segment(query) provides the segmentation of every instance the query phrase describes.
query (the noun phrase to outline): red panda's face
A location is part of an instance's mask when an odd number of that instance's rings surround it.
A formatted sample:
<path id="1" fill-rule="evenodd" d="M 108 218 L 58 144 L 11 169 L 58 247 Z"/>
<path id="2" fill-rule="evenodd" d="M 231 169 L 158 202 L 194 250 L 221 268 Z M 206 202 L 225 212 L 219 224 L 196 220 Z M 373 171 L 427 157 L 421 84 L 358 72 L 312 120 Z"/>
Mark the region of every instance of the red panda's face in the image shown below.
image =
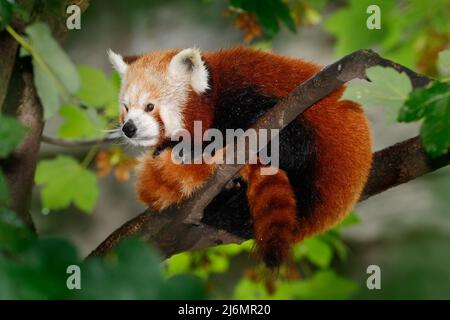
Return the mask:
<path id="1" fill-rule="evenodd" d="M 141 57 L 130 65 L 126 64 L 122 57 L 110 51 L 109 55 L 111 62 L 122 78 L 121 90 L 119 99 L 120 105 L 120 121 L 124 137 L 133 145 L 149 147 L 155 146 L 164 139 L 169 138 L 178 130 L 183 128 L 183 113 L 190 91 L 201 94 L 208 89 L 208 72 L 203 62 L 199 51 L 195 49 L 186 49 L 181 51 L 155 52 Z"/>

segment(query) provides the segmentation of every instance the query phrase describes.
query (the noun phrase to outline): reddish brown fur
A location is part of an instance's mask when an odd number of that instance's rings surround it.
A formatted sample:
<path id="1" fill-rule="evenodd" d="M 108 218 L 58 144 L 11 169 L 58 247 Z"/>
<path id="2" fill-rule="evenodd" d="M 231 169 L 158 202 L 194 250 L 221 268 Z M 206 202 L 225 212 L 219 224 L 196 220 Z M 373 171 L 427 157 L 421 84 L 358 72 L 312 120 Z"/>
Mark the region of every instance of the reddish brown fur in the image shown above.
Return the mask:
<path id="1" fill-rule="evenodd" d="M 319 153 L 317 161 L 319 170 L 316 184 L 319 189 L 323 199 L 310 218 L 301 221 L 295 238 L 298 242 L 305 237 L 325 230 L 340 221 L 356 202 L 366 182 L 371 165 L 372 154 L 370 130 L 365 116 L 360 106 L 352 101 L 339 101 L 344 91 L 343 87 L 317 103 L 301 116 L 314 125 Z M 216 95 L 223 89 L 222 85 L 227 88 L 233 85 L 239 87 L 246 83 L 262 87 L 265 93 L 279 97 L 283 97 L 290 93 L 293 89 L 319 71 L 320 67 L 314 64 L 300 60 L 244 48 L 239 48 L 203 54 L 210 65 L 214 85 L 213 90 Z M 256 201 L 262 202 L 266 201 L 263 196 L 248 197 L 249 203 Z M 263 176 L 270 180 L 277 176 Z"/>
<path id="2" fill-rule="evenodd" d="M 291 244 L 316 233 L 324 231 L 340 221 L 356 202 L 367 179 L 371 164 L 371 139 L 367 121 L 359 105 L 350 101 L 339 101 L 345 88 L 341 88 L 320 101 L 301 116 L 314 126 L 315 140 L 318 147 L 316 184 L 322 199 L 310 216 L 296 220 L 295 197 L 286 175 L 281 169 L 276 175 L 263 176 L 259 175 L 259 165 L 246 166 L 241 173 L 248 182 L 249 186 L 247 195 L 253 219 L 257 245 L 262 256 L 278 254 L 281 260 L 287 256 Z M 206 95 L 200 96 L 192 92 L 185 114 L 185 125 L 190 130 L 194 120 L 202 120 L 205 130 L 212 122 L 215 102 L 223 90 L 242 87 L 248 85 L 259 87 L 267 94 L 279 97 L 285 96 L 301 83 L 317 72 L 321 68 L 314 64 L 300 60 L 243 48 L 208 52 L 202 55 L 209 66 L 212 77 L 212 91 Z M 149 155 L 144 161 L 139 181 L 137 186 L 140 198 L 151 207 L 158 210 L 187 197 L 194 190 L 199 187 L 215 169 L 209 165 L 174 165 L 170 159 L 168 150 L 161 157 L 153 158 Z M 138 60 L 132 66 L 142 63 L 159 63 L 163 69 L 175 52 L 171 51 L 165 55 L 158 52 L 156 59 L 150 55 Z"/>
<path id="3" fill-rule="evenodd" d="M 265 261 L 266 265 L 273 267 L 277 266 L 288 257 L 291 245 L 295 240 L 295 236 L 298 225 L 296 215 L 296 199 L 287 175 L 284 171 L 280 170 L 274 175 L 269 177 L 260 174 L 260 165 L 246 165 L 240 172 L 241 176 L 248 182 L 247 196 L 249 200 L 249 206 L 254 225 L 254 232 L 258 250 L 258 255 Z"/>

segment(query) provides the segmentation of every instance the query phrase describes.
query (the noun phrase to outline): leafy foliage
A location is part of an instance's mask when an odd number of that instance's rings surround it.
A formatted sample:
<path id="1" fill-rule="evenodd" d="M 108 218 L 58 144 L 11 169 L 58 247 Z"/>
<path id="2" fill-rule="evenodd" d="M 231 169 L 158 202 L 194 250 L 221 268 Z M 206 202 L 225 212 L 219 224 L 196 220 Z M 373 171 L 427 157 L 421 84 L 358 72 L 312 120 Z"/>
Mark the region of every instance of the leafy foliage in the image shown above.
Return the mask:
<path id="1" fill-rule="evenodd" d="M 279 284 L 279 288 L 274 294 L 268 294 L 263 283 L 256 283 L 248 278 L 244 278 L 237 286 L 234 296 L 235 299 L 247 299 L 250 297 L 254 299 L 341 299 L 349 299 L 354 292 L 359 288 L 354 282 L 338 275 L 334 271 L 328 270 L 323 270 L 317 272 L 310 278 L 299 281 L 283 281 Z"/>
<path id="2" fill-rule="evenodd" d="M 0 115 L 0 160 L 7 157 L 11 153 L 12 153 L 22 140 L 27 132 L 27 128 L 15 119 L 11 117 Z M 6 207 L 9 201 L 9 191 L 7 185 L 6 178 L 1 169 L 0 170 L 0 210 L 2 207 Z"/>
<path id="3" fill-rule="evenodd" d="M 95 204 L 99 192 L 97 184 L 97 180 L 95 174 L 83 167 L 74 159 L 68 156 L 60 155 L 52 160 L 42 160 L 38 165 L 35 178 L 37 183 L 42 186 L 42 201 L 45 208 L 56 210 L 66 208 L 70 203 L 74 203 L 79 209 L 87 213 L 91 212 Z"/>
<path id="4" fill-rule="evenodd" d="M 60 127 L 58 131 L 58 136 L 62 138 L 72 139 L 81 138 L 92 138 L 99 137 L 103 135 L 100 129 L 105 127 L 104 121 L 96 115 L 96 113 L 86 111 L 78 107 L 73 105 L 68 104 L 64 105 L 60 108 L 60 116 L 66 120 Z"/>
<path id="5" fill-rule="evenodd" d="M 234 26 L 244 32 L 244 43 L 248 44 L 262 35 L 266 38 L 262 41 L 253 43 L 257 48 L 267 49 L 271 43 L 271 39 L 280 32 L 280 21 L 292 32 L 295 33 L 298 26 L 305 25 L 316 25 L 322 21 L 322 17 L 319 11 L 324 8 L 328 0 L 293 0 L 289 1 L 277 0 L 262 1 L 254 0 L 229 0 L 230 7 L 225 13 L 228 17 L 234 13 L 236 14 L 234 22 Z"/>
<path id="6" fill-rule="evenodd" d="M 296 32 L 296 25 L 289 8 L 286 3 L 280 0 L 269 0 L 265 1 L 251 0 L 230 0 L 230 7 L 237 9 L 242 10 L 248 13 L 254 13 L 256 16 L 266 36 L 271 38 L 277 34 L 280 30 L 279 21 L 282 21 L 292 32 Z"/>
<path id="7" fill-rule="evenodd" d="M 138 240 L 131 239 L 122 243 L 119 247 L 104 258 L 93 258 L 86 261 L 82 261 L 73 245 L 65 240 L 54 238 L 37 238 L 27 228 L 14 212 L 6 208 L 7 191 L 1 180 L 0 181 L 0 299 L 159 299 L 200 299 L 205 297 L 204 286 L 198 277 L 183 274 L 167 279 L 161 273 L 159 257 L 154 250 Z M 47 188 L 51 189 L 49 204 L 58 205 L 54 198 L 56 196 L 68 201 L 63 191 L 72 188 L 69 192 L 76 190 L 75 203 L 83 207 L 91 204 L 84 202 L 90 198 L 77 189 L 89 173 L 82 170 L 72 158 L 61 156 L 53 160 L 41 163 L 37 175 L 37 180 L 49 184 Z M 81 290 L 69 290 L 67 284 L 68 277 L 67 268 L 72 265 L 80 266 L 81 273 L 80 278 Z M 3 138 L 1 143 L 7 144 L 9 152 L 19 143 L 17 136 L 11 135 Z M 4 176 L 0 170 L 0 179 Z M 8 155 L 5 150 L 4 155 Z"/>
<path id="8" fill-rule="evenodd" d="M 0 31 L 7 25 L 9 24 L 12 18 L 13 10 L 13 2 L 9 0 L 0 0 Z"/>
<path id="9" fill-rule="evenodd" d="M 46 120 L 58 113 L 64 120 L 58 131 L 58 136 L 67 139 L 90 138 L 101 137 L 102 131 L 112 119 L 116 118 L 118 112 L 117 101 L 119 82 L 115 74 L 109 77 L 99 70 L 88 66 L 80 66 L 78 70 L 53 37 L 48 26 L 42 22 L 35 22 L 26 28 L 28 41 L 24 39 L 13 30 L 8 30 L 11 34 L 33 58 L 34 76 L 34 82 L 39 96 L 44 108 L 44 116 Z M 58 170 L 69 170 L 69 175 L 66 180 L 63 176 L 46 173 L 51 171 L 47 163 L 38 166 L 43 169 L 37 171 L 36 181 L 48 185 L 42 189 L 41 195 L 44 206 L 50 209 L 63 209 L 69 206 L 72 202 L 83 211 L 87 212 L 92 211 L 99 193 L 96 184 L 96 177 L 89 171 L 83 168 L 75 160 L 66 157 L 63 164 L 62 158 L 54 160 Z M 58 187 L 71 185 L 66 192 Z M 75 178 L 75 184 L 70 184 L 71 178 Z M 82 192 L 79 196 L 75 195 L 80 191 Z M 75 174 L 80 174 L 77 178 Z M 85 183 L 86 188 L 82 188 Z"/>
<path id="10" fill-rule="evenodd" d="M 82 104 L 88 107 L 100 110 L 104 110 L 104 114 L 109 118 L 115 118 L 118 114 L 118 104 L 117 100 L 119 88 L 118 74 L 114 73 L 111 77 L 107 77 L 102 71 L 87 65 L 82 65 L 78 68 L 81 81 L 81 86 L 79 90 L 76 94 Z"/>
<path id="11" fill-rule="evenodd" d="M 442 155 L 448 151 L 450 147 L 450 93 L 447 84 L 437 81 L 426 88 L 421 88 L 416 90 L 411 93 L 408 99 L 405 103 L 399 115 L 399 121 L 404 122 L 409 122 L 423 119 L 421 130 L 421 137 L 427 151 L 431 156 L 436 157 Z"/>
<path id="12" fill-rule="evenodd" d="M 293 250 L 295 265 L 284 266 L 279 273 L 279 277 L 276 281 L 271 273 L 262 266 L 256 266 L 244 269 L 239 280 L 235 283 L 233 291 L 233 298 L 238 299 L 302 299 L 333 298 L 340 299 L 349 298 L 358 287 L 354 282 L 336 274 L 330 269 L 335 255 L 345 262 L 347 250 L 340 237 L 340 230 L 359 222 L 356 213 L 351 213 L 338 225 L 333 229 L 322 235 L 316 236 L 294 246 Z M 251 254 L 254 243 L 252 239 L 239 245 L 235 244 L 219 246 L 196 252 L 186 252 L 172 256 L 166 263 L 166 276 L 172 276 L 182 273 L 189 273 L 203 278 L 210 286 L 214 288 L 214 280 L 221 274 L 226 274 L 234 263 L 238 264 L 240 259 Z M 332 291 L 329 287 L 331 282 L 335 286 Z"/>
<path id="13" fill-rule="evenodd" d="M 110 83 L 103 72 L 92 67 L 84 65 L 78 67 L 80 77 L 82 81 L 82 85 L 80 89 L 77 94 L 83 104 L 90 107 L 99 107 L 105 105 L 111 98 L 111 96 L 114 96 L 115 92 Z"/>
<path id="14" fill-rule="evenodd" d="M 44 108 L 44 116 L 47 120 L 56 113 L 62 103 L 70 101 L 71 97 L 79 88 L 80 82 L 76 68 L 67 55 L 52 36 L 49 27 L 45 24 L 40 22 L 36 22 L 26 28 L 26 32 L 29 38 L 31 49 L 29 52 L 33 57 L 33 64 L 35 73 L 34 82 Z"/>
<path id="15" fill-rule="evenodd" d="M 165 280 L 162 276 L 159 265 L 160 259 L 154 251 L 149 250 L 145 244 L 136 240 L 131 240 L 121 245 L 113 254 L 102 260 L 97 258 L 87 261 L 83 268 L 84 275 L 83 279 L 87 283 L 81 292 L 82 298 L 93 299 L 100 297 L 104 299 L 180 299 L 188 297 L 191 299 L 200 299 L 204 297 L 204 289 L 201 283 L 197 277 L 182 274 Z"/>
<path id="16" fill-rule="evenodd" d="M 435 74 L 437 54 L 448 45 L 448 30 L 450 30 L 450 22 L 448 15 L 450 4 L 447 0 L 435 0 L 431 6 L 427 1 L 413 0 L 405 2 L 390 0 L 349 0 L 345 7 L 333 13 L 325 23 L 325 28 L 336 37 L 336 54 L 340 56 L 361 48 L 376 47 L 386 57 L 410 67 L 418 66 L 420 72 Z M 365 28 L 366 20 L 369 16 L 366 12 L 368 5 L 379 5 L 381 13 L 381 29 L 370 30 Z"/>
<path id="17" fill-rule="evenodd" d="M 404 102 L 408 98 L 408 94 L 412 91 L 412 85 L 407 75 L 403 73 L 400 73 L 391 68 L 386 68 L 378 66 L 375 66 L 368 69 L 366 73 L 368 78 L 370 79 L 370 83 L 364 82 L 360 82 L 352 83 L 345 92 L 342 99 L 350 99 L 356 101 L 369 108 L 372 107 L 383 107 L 390 119 L 395 119 Z"/>
<path id="18" fill-rule="evenodd" d="M 342 55 L 361 48 L 365 48 L 381 42 L 387 35 L 388 29 L 386 25 L 388 19 L 384 15 L 391 11 L 394 4 L 393 0 L 349 0 L 347 6 L 335 12 L 327 21 L 325 25 L 326 29 L 338 38 L 335 49 L 337 55 Z M 366 13 L 367 7 L 371 5 L 378 5 L 383 15 L 383 24 L 381 29 L 371 30 L 365 27 L 368 15 Z"/>
<path id="19" fill-rule="evenodd" d="M 5 116 L 0 115 L 0 137 L 2 137 L 0 140 L 0 158 L 4 158 L 14 150 L 24 137 L 27 131 L 27 129 L 15 119 L 11 117 Z"/>
<path id="20" fill-rule="evenodd" d="M 371 82 L 357 82 L 351 83 L 343 96 L 344 99 L 351 99 L 359 102 L 366 107 L 383 107 L 391 120 L 396 118 L 401 122 L 410 122 L 422 120 L 422 124 L 420 134 L 426 151 L 433 157 L 437 157 L 446 153 L 450 148 L 450 92 L 446 83 L 436 81 L 425 88 L 419 88 L 413 91 L 410 80 L 406 75 L 391 68 L 385 68 L 377 66 L 367 69 L 367 75 Z M 448 53 L 444 52 L 439 55 L 440 59 L 438 64 L 445 67 L 448 63 Z"/>
<path id="21" fill-rule="evenodd" d="M 36 239 L 17 219 L 13 213 L 2 211 L 0 215 L 0 245 L 2 249 L 0 253 L 0 299 L 7 299 L 152 299 L 200 299 L 205 297 L 205 291 L 199 278 L 188 275 L 181 275 L 168 279 L 163 278 L 160 269 L 158 255 L 146 245 L 136 240 L 130 240 L 126 241 L 104 259 L 94 258 L 83 262 L 78 255 L 73 245 L 65 240 L 53 238 Z M 81 274 L 81 290 L 69 290 L 66 284 L 69 275 L 66 271 L 70 265 L 80 266 Z"/>

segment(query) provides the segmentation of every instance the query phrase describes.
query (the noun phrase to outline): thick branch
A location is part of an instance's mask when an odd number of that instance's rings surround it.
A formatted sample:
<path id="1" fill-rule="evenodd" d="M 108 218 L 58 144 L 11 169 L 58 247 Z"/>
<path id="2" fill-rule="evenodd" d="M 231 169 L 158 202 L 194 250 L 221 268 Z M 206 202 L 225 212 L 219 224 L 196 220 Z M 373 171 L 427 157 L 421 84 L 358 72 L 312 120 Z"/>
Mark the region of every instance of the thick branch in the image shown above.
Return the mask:
<path id="1" fill-rule="evenodd" d="M 419 136 L 417 136 L 377 152 L 373 156 L 373 164 L 368 182 L 360 198 L 360 201 L 399 185 L 410 181 L 421 176 L 446 166 L 450 164 L 450 152 L 444 156 L 434 159 L 430 158 L 423 147 Z"/>
<path id="2" fill-rule="evenodd" d="M 40 144 L 40 138 L 43 128 L 42 110 L 34 87 L 30 64 L 26 63 L 24 65 L 18 66 L 11 81 L 11 85 L 15 90 L 10 92 L 7 97 L 4 111 L 10 113 L 14 113 L 19 121 L 29 129 L 26 136 L 18 148 L 6 159 L 2 160 L 0 164 L 6 175 L 11 193 L 11 209 L 18 214 L 21 219 L 32 229 L 34 229 L 33 223 L 29 212 L 29 208 L 34 178 L 34 173 L 36 166 Z"/>
<path id="3" fill-rule="evenodd" d="M 0 35 L 0 113 L 4 103 L 8 92 L 10 80 L 12 75 L 16 60 L 19 44 L 6 32 L 1 32 Z M 22 0 L 17 1 L 25 11 L 31 11 L 35 3 L 34 0 L 29 1 Z M 13 27 L 18 30 L 23 30 L 24 26 L 22 22 L 18 19 L 14 18 L 12 22 Z"/>
<path id="4" fill-rule="evenodd" d="M 215 175 L 190 199 L 178 206 L 174 206 L 160 213 L 151 213 L 147 211 L 123 225 L 107 238 L 91 255 L 97 255 L 105 253 L 125 238 L 131 235 L 136 235 L 157 245 L 165 255 L 169 256 L 174 253 L 208 247 L 224 243 L 238 243 L 243 241 L 243 237 L 238 237 L 231 233 L 211 227 L 201 222 L 205 208 L 222 190 L 226 183 L 234 177 L 242 165 L 233 165 L 225 164 L 219 166 Z M 409 76 L 414 87 L 424 86 L 431 80 L 395 63 L 382 58 L 370 50 L 359 50 L 328 66 L 303 83 L 264 115 L 252 128 L 259 129 L 282 129 L 299 115 L 315 103 L 329 94 L 347 82 L 355 78 L 364 78 L 366 69 L 375 65 L 389 66 L 404 72 Z M 448 157 L 432 162 L 426 155 L 417 137 L 376 153 L 374 157 L 374 165 L 362 199 L 422 175 L 448 163 Z M 237 230 L 230 230 L 236 234 L 250 234 Z M 387 175 L 386 183 L 381 177 Z"/>

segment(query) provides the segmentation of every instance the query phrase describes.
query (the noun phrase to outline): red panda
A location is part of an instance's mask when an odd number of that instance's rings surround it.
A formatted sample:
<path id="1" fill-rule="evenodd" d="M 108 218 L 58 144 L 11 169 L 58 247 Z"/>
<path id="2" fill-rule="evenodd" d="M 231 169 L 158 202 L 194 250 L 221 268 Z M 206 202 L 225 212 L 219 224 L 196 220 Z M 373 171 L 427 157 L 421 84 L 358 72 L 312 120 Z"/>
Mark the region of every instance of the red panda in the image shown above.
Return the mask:
<path id="1" fill-rule="evenodd" d="M 109 57 L 114 67 L 122 77 L 120 97 L 120 124 L 126 139 L 132 144 L 150 148 L 142 159 L 136 188 L 139 199 L 154 210 L 160 210 L 186 199 L 212 175 L 216 166 L 207 164 L 180 164 L 172 162 L 170 137 L 178 128 L 192 131 L 194 121 L 201 121 L 203 129 L 211 128 L 224 129 L 248 128 L 266 111 L 275 105 L 277 101 L 320 70 L 318 65 L 301 60 L 247 48 L 236 48 L 202 53 L 197 49 L 189 49 L 154 52 L 127 60 L 109 50 Z M 308 236 L 325 231 L 340 221 L 358 200 L 369 174 L 372 159 L 370 130 L 362 108 L 355 102 L 340 99 L 344 91 L 343 86 L 318 102 L 280 132 L 279 169 L 275 175 L 260 175 L 260 164 L 247 164 L 240 172 L 241 178 L 245 181 L 248 206 L 252 220 L 257 252 L 268 267 L 277 267 L 289 257 L 291 246 Z"/>

